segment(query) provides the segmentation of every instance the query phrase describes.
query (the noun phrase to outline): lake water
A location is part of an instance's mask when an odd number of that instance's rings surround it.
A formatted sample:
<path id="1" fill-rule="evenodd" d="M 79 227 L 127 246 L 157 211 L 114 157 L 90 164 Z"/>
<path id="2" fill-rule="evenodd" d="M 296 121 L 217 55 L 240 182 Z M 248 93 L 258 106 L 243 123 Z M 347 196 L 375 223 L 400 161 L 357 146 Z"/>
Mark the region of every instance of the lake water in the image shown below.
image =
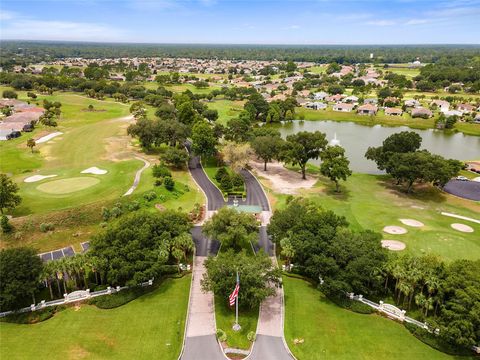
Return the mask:
<path id="1" fill-rule="evenodd" d="M 377 174 L 381 173 L 376 167 L 375 163 L 365 158 L 364 155 L 369 146 L 380 146 L 385 138 L 395 133 L 403 131 L 413 131 L 421 135 L 422 139 L 421 149 L 426 149 L 432 153 L 441 155 L 446 158 L 450 158 L 460 160 L 476 160 L 480 159 L 480 137 L 465 135 L 461 133 L 451 134 L 447 134 L 442 131 L 430 129 L 428 130 L 421 130 L 411 129 L 405 126 L 399 127 L 384 127 L 380 125 L 376 125 L 372 127 L 361 125 L 351 122 L 321 121 L 295 121 L 282 124 L 279 129 L 283 137 L 302 131 L 310 131 L 308 132 L 320 131 L 326 134 L 329 141 L 334 138 L 335 133 L 341 145 L 346 151 L 346 155 L 350 161 L 350 168 L 355 172 L 370 173 Z M 312 159 L 312 163 L 318 165 L 321 161 Z"/>

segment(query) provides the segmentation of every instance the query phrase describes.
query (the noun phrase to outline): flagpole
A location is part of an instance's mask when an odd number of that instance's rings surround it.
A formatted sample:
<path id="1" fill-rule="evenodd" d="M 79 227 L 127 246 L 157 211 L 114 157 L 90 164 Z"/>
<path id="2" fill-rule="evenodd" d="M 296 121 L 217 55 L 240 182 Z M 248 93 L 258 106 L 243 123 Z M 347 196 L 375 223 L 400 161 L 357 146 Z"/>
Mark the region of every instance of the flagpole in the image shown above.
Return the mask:
<path id="1" fill-rule="evenodd" d="M 234 331 L 238 331 L 242 328 L 241 327 L 238 322 L 238 295 L 237 293 L 236 300 L 236 317 L 235 324 L 233 325 L 233 329 Z M 239 284 L 239 279 L 238 270 L 237 273 L 237 284 Z"/>

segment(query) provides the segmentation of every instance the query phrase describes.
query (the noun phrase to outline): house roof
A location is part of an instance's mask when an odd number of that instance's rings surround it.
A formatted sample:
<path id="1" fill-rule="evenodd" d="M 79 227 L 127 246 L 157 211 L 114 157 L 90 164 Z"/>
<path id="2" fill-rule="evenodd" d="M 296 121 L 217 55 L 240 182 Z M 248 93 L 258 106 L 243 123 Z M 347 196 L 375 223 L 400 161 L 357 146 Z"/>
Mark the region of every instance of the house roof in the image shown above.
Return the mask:
<path id="1" fill-rule="evenodd" d="M 378 110 L 377 106 L 370 104 L 365 104 L 358 107 L 359 112 L 360 111 L 372 111 L 376 112 Z"/>
<path id="2" fill-rule="evenodd" d="M 389 107 L 385 108 L 385 113 L 388 114 L 399 114 L 403 113 L 403 110 L 399 108 L 387 108 Z"/>
<path id="3" fill-rule="evenodd" d="M 344 103 L 339 103 L 334 105 L 334 109 L 346 109 L 351 110 L 353 109 L 355 105 L 354 104 Z"/>

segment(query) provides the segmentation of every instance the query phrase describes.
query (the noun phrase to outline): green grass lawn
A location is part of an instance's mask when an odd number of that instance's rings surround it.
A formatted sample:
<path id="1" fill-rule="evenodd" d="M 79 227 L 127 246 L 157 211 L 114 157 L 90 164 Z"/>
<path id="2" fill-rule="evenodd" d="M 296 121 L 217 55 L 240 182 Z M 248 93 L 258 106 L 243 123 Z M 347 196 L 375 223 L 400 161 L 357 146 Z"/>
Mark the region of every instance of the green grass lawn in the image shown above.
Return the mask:
<path id="1" fill-rule="evenodd" d="M 234 101 L 222 99 L 223 100 L 216 100 L 209 102 L 205 102 L 209 109 L 217 110 L 219 115 L 217 123 L 221 124 L 225 126 L 229 120 L 233 118 L 238 117 L 243 108 L 244 101 Z"/>
<path id="2" fill-rule="evenodd" d="M 103 310 L 90 305 L 83 305 L 78 309 L 70 308 L 60 312 L 50 319 L 37 324 L 27 325 L 0 323 L 1 346 L 0 355 L 2 359 L 22 360 L 37 359 L 118 359 L 177 359 L 182 345 L 191 276 L 186 276 L 180 279 L 166 279 L 159 289 L 118 308 L 107 310 Z"/>
<path id="3" fill-rule="evenodd" d="M 235 322 L 235 307 L 228 307 L 227 300 L 216 295 L 215 300 L 215 313 L 217 329 L 221 329 L 225 331 L 227 335 L 227 343 L 229 347 L 244 349 L 250 349 L 251 343 L 247 338 L 248 333 L 252 331 L 256 333 L 257 321 L 258 321 L 259 309 L 257 308 L 247 311 L 239 309 L 239 323 L 241 326 L 241 330 L 237 332 L 233 331 L 232 327 Z"/>
<path id="4" fill-rule="evenodd" d="M 437 254 L 447 261 L 461 258 L 475 260 L 480 258 L 480 224 L 458 220 L 439 214 L 443 211 L 479 219 L 480 203 L 462 199 L 441 192 L 434 188 L 418 189 L 412 194 L 408 195 L 392 184 L 386 176 L 377 176 L 365 174 L 353 174 L 346 182 L 342 182 L 342 193 L 338 194 L 334 193 L 334 184 L 325 178 L 320 178 L 315 187 L 307 190 L 302 190 L 300 194 L 326 209 L 332 210 L 337 214 L 345 216 L 354 229 L 369 229 L 382 233 L 384 239 L 403 241 L 407 245 L 406 250 L 416 254 L 427 253 L 433 253 Z M 402 235 L 390 235 L 382 232 L 383 227 L 388 225 L 402 226 L 407 229 L 409 233 Z M 475 233 L 462 233 L 452 229 L 450 225 L 456 222 L 465 223 L 475 229 Z M 269 191 L 275 208 L 281 208 L 285 206 L 286 195 L 279 195 Z M 403 225 L 398 219 L 409 218 L 421 221 L 426 225 L 421 228 L 414 228 Z"/>
<path id="5" fill-rule="evenodd" d="M 328 300 L 322 294 L 306 281 L 287 277 L 283 277 L 285 296 L 285 337 L 290 349 L 298 360 L 333 359 L 338 360 L 360 359 L 364 360 L 389 359 L 402 360 L 419 359 L 428 360 L 453 359 L 453 357 L 440 352 L 430 347 L 414 337 L 403 325 L 377 315 L 367 315 L 355 313 L 339 307 Z M 293 339 L 304 339 L 304 343 L 295 345 Z"/>

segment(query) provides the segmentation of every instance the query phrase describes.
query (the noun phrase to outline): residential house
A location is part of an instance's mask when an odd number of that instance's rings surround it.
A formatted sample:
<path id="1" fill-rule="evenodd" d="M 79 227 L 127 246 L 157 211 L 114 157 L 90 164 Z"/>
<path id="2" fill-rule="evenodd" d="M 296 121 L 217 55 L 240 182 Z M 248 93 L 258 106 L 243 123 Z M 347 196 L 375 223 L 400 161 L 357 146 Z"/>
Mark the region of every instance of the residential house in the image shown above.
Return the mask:
<path id="1" fill-rule="evenodd" d="M 358 103 L 358 99 L 359 100 L 357 96 L 351 95 L 349 96 L 344 98 L 342 101 L 348 103 Z"/>
<path id="2" fill-rule="evenodd" d="M 385 109 L 385 115 L 394 116 L 401 116 L 403 113 L 402 109 L 398 108 L 392 108 L 388 107 L 386 108 Z"/>
<path id="3" fill-rule="evenodd" d="M 383 102 L 385 104 L 389 104 L 396 105 L 400 103 L 400 100 L 398 98 L 394 97 L 386 97 Z"/>
<path id="4" fill-rule="evenodd" d="M 455 116 L 462 117 L 464 113 L 458 110 L 446 110 L 441 112 L 447 117 L 451 116 Z"/>
<path id="5" fill-rule="evenodd" d="M 328 93 L 324 92 L 316 92 L 318 93 L 314 93 L 313 96 L 314 100 L 324 100 L 327 96 L 328 98 Z"/>
<path id="6" fill-rule="evenodd" d="M 344 112 L 350 112 L 354 109 L 355 105 L 354 104 L 344 103 L 338 103 L 333 106 L 333 110 L 335 111 Z"/>
<path id="7" fill-rule="evenodd" d="M 366 98 L 368 99 L 364 99 L 364 104 L 374 104 L 374 105 L 378 104 L 378 99 L 374 98 Z"/>
<path id="8" fill-rule="evenodd" d="M 360 115 L 376 115 L 378 108 L 376 105 L 370 104 L 365 104 L 358 107 L 357 112 Z"/>
<path id="9" fill-rule="evenodd" d="M 337 94 L 335 95 L 329 96 L 325 98 L 326 101 L 331 102 L 338 102 L 342 100 L 345 96 L 341 94 Z"/>
<path id="10" fill-rule="evenodd" d="M 461 111 L 463 114 L 470 113 L 474 111 L 475 111 L 475 106 L 474 106 L 470 104 L 458 104 L 457 106 L 457 110 Z"/>
<path id="11" fill-rule="evenodd" d="M 416 107 L 418 108 L 413 108 L 411 111 L 411 116 L 413 117 L 417 117 L 428 118 L 433 116 L 433 114 L 431 110 L 421 107 Z"/>
<path id="12" fill-rule="evenodd" d="M 480 123 L 480 113 L 476 115 L 474 119 L 474 123 Z"/>
<path id="13" fill-rule="evenodd" d="M 433 100 L 431 103 L 431 105 L 435 105 L 439 108 L 441 112 L 448 111 L 450 107 L 450 103 L 448 101 L 442 100 Z"/>
<path id="14" fill-rule="evenodd" d="M 316 110 L 323 110 L 327 109 L 327 104 L 319 102 L 308 102 L 303 105 L 307 108 L 313 109 Z"/>
<path id="15" fill-rule="evenodd" d="M 420 102 L 417 100 L 411 99 L 409 99 L 404 101 L 405 106 L 410 107 L 417 107 L 421 106 Z"/>

